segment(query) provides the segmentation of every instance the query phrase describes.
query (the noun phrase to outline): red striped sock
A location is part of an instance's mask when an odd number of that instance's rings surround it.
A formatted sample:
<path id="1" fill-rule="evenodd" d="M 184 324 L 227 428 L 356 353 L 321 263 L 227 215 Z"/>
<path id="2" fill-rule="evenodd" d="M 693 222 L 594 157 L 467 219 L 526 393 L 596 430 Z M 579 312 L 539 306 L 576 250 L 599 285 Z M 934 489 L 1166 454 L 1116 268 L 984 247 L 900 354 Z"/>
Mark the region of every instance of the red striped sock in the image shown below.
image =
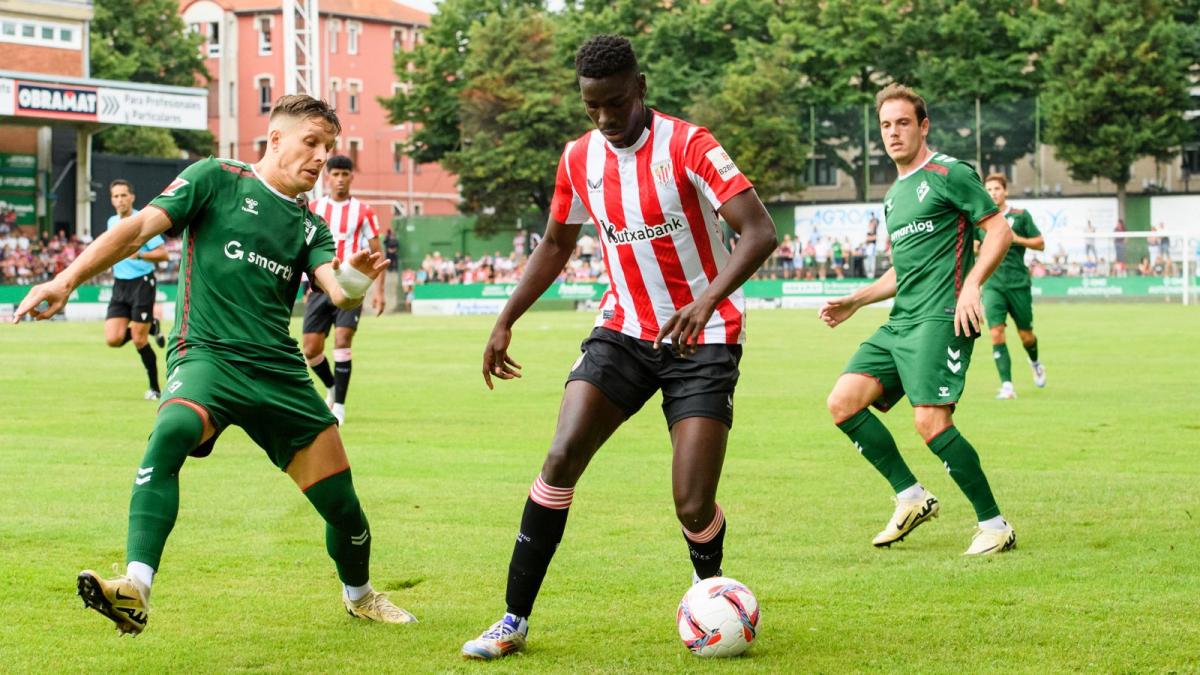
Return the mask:
<path id="1" fill-rule="evenodd" d="M 574 487 L 566 488 L 549 486 L 539 474 L 530 489 L 530 498 L 536 503 L 546 508 L 559 510 L 569 508 L 573 500 Z"/>
<path id="2" fill-rule="evenodd" d="M 725 519 L 721 507 L 717 504 L 715 510 L 715 514 L 713 520 L 705 529 L 700 532 L 696 533 L 683 528 L 684 535 L 689 540 L 695 543 L 702 544 L 707 543 L 713 540 L 721 530 L 725 522 Z"/>

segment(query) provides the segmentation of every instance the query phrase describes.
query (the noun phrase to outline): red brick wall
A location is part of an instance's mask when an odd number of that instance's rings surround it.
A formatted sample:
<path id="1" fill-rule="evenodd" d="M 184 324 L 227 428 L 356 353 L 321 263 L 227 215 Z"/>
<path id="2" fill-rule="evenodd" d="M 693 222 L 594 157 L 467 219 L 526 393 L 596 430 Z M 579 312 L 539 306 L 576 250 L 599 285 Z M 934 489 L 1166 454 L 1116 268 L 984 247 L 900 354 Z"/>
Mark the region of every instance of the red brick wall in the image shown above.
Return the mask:
<path id="1" fill-rule="evenodd" d="M 81 50 L 75 50 L 6 43 L 0 43 L 0 62 L 6 70 L 65 76 L 80 77 L 84 76 Z"/>
<path id="2" fill-rule="evenodd" d="M 33 127 L 15 126 L 0 126 L 0 152 L 35 154 L 37 150 L 37 129 Z"/>

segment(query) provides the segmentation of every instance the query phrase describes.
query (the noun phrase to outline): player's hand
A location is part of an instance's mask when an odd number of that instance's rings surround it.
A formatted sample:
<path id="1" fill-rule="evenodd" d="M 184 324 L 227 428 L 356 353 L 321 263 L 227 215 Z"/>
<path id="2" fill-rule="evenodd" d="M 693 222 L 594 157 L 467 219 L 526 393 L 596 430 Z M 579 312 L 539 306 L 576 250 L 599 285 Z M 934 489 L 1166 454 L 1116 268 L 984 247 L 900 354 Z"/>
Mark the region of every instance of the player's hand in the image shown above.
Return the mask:
<path id="1" fill-rule="evenodd" d="M 699 339 L 715 308 L 715 304 L 703 297 L 698 299 L 679 309 L 664 323 L 654 341 L 654 348 L 659 349 L 664 341 L 668 340 L 678 356 L 683 357 L 694 354 L 699 343 Z"/>
<path id="2" fill-rule="evenodd" d="M 508 355 L 507 350 L 511 340 L 511 330 L 502 326 L 497 326 L 493 331 L 484 352 L 482 373 L 485 383 L 489 389 L 495 389 L 491 379 L 493 375 L 500 379 L 507 380 L 521 377 L 520 369 L 523 367 Z"/>
<path id="3" fill-rule="evenodd" d="M 373 295 L 372 306 L 377 316 L 381 316 L 384 312 L 386 308 L 386 300 L 382 292 L 377 292 Z"/>
<path id="4" fill-rule="evenodd" d="M 37 320 L 49 319 L 63 308 L 69 299 L 70 289 L 67 284 L 56 278 L 46 282 L 32 287 L 15 311 L 11 319 L 12 324 L 16 324 L 27 314 Z M 47 305 L 44 309 L 37 309 L 43 302 Z"/>
<path id="5" fill-rule="evenodd" d="M 971 281 L 966 281 L 961 289 L 956 306 L 954 319 L 955 335 L 969 337 L 979 335 L 983 324 L 983 312 L 980 287 Z"/>
<path id="6" fill-rule="evenodd" d="M 376 279 L 379 275 L 387 266 L 387 261 L 382 252 L 371 253 L 366 249 L 361 249 L 349 257 L 345 262 L 363 274 L 372 279 Z M 338 262 L 335 257 L 334 264 L 334 270 L 338 269 Z"/>
<path id="7" fill-rule="evenodd" d="M 857 310 L 859 306 L 852 296 L 844 296 L 827 301 L 821 308 L 818 314 L 818 318 L 825 322 L 829 327 L 834 328 L 849 319 Z"/>

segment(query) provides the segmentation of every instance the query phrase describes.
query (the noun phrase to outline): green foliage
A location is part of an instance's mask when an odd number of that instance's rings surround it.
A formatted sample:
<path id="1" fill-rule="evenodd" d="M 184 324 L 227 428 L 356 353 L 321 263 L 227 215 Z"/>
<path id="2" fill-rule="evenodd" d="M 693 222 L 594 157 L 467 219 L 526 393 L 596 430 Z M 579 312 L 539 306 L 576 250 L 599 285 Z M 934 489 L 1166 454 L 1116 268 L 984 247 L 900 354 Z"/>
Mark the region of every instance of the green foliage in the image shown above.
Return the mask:
<path id="1" fill-rule="evenodd" d="M 1190 106 L 1187 81 L 1183 76 L 1189 64 L 1181 51 L 1187 34 L 1170 15 L 1167 3 L 1156 0 L 1116 3 L 1099 0 L 1072 0 L 1066 3 L 1046 57 L 1047 82 L 1043 95 L 1047 121 L 1047 138 L 1076 180 L 1107 179 L 1117 184 L 1123 214 L 1125 184 L 1129 181 L 1131 163 L 1148 155 L 1163 160 L 1173 156 L 1191 132 L 1182 115 Z"/>
<path id="2" fill-rule="evenodd" d="M 90 49 L 91 75 L 103 79 L 194 87 L 206 81 L 208 76 L 200 49 L 202 38 L 188 30 L 179 13 L 179 4 L 174 0 L 95 0 L 91 26 Z M 129 126 L 110 130 L 96 138 L 96 150 L 118 154 L 178 157 L 182 148 L 200 154 L 209 154 L 214 144 L 208 131 L 169 131 L 157 128 Z"/>

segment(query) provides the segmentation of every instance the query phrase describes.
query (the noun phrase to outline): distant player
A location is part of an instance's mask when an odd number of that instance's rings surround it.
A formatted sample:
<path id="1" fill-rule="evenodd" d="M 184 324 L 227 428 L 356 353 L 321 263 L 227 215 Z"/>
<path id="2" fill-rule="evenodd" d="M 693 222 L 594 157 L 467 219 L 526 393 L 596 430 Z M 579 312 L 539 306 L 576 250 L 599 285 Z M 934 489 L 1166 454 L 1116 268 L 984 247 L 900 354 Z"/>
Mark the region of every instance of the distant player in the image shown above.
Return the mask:
<path id="1" fill-rule="evenodd" d="M 308 364 L 327 388 L 326 400 L 340 426 L 345 420 L 345 404 L 352 370 L 351 349 L 362 310 L 361 304 L 349 309 L 339 309 L 317 283 L 313 285 L 306 302 L 303 326 L 303 351 Z M 326 222 L 332 234 L 338 258 L 344 259 L 357 253 L 365 240 L 372 254 L 381 252 L 378 221 L 375 213 L 369 205 L 350 195 L 354 167 L 350 159 L 341 155 L 333 155 L 327 160 L 326 169 L 331 193 L 310 204 L 310 209 Z M 385 271 L 381 271 L 375 284 L 373 307 L 377 316 L 385 311 Z M 332 372 L 324 353 L 325 341 L 331 327 L 334 327 L 334 368 Z"/>
<path id="2" fill-rule="evenodd" d="M 646 84 L 629 41 L 621 37 L 603 34 L 589 39 L 576 53 L 576 73 L 585 109 L 596 128 L 568 144 L 561 158 L 545 236 L 530 258 L 523 277 L 497 320 L 484 353 L 482 375 L 490 389 L 493 377 L 505 380 L 520 376 L 520 366 L 508 353 L 513 324 L 553 282 L 573 253 L 581 225 L 591 218 L 598 226 L 601 254 L 612 285 L 602 298 L 598 319 L 567 379 L 554 440 L 527 498 L 509 568 L 505 615 L 483 634 L 462 646 L 467 658 L 494 659 L 523 649 L 528 631 L 528 619 L 552 557 L 561 540 L 576 484 L 594 454 L 616 429 L 660 390 L 674 454 L 672 476 L 675 507 L 697 579 L 720 574 L 726 525 L 716 494 L 733 414 L 733 399 L 744 338 L 745 304 L 740 287 L 776 249 L 775 227 L 751 185 L 707 129 L 658 113 L 645 105 Z M 718 215 L 742 236 L 736 251 L 730 255 L 721 238 Z"/>
<path id="3" fill-rule="evenodd" d="M 117 262 L 113 267 L 114 283 L 105 321 L 105 339 L 108 346 L 118 348 L 132 341 L 141 359 L 149 380 L 149 388 L 143 397 L 147 400 L 158 400 L 161 394 L 156 356 L 149 344 L 149 337 L 155 334 L 160 348 L 165 347 L 165 341 L 159 330 L 158 320 L 153 317 L 157 286 L 154 271 L 156 263 L 169 259 L 164 240 L 160 235 L 148 241 L 130 256 Z M 107 220 L 107 229 L 111 230 L 119 221 L 137 212 L 133 207 L 135 196 L 131 183 L 121 178 L 110 183 L 110 199 L 116 213 Z"/>
<path id="4" fill-rule="evenodd" d="M 370 587 L 368 571 L 371 534 L 352 482 L 350 467 L 334 419 L 313 386 L 299 349 L 287 331 L 302 272 L 316 279 L 340 308 L 355 307 L 386 262 L 381 255 L 360 251 L 343 262 L 336 258 L 330 232 L 308 209 L 302 195 L 313 187 L 341 128 L 335 113 L 323 102 L 301 95 L 279 98 L 269 118 L 267 151 L 256 165 L 209 157 L 188 167 L 147 208 L 115 225 L 54 280 L 34 287 L 18 307 L 13 322 L 27 313 L 44 320 L 59 311 L 77 286 L 164 231 L 185 238 L 175 323 L 167 361 L 169 376 L 158 416 L 133 484 L 126 552 L 128 574 L 107 581 L 88 569 L 80 573 L 77 587 L 86 605 L 114 621 L 120 633 L 139 633 L 146 627 L 152 581 L 179 508 L 179 473 L 187 456 L 209 455 L 219 435 L 230 425 L 239 425 L 276 465 L 293 479 L 326 522 L 325 542 L 343 585 L 343 604 L 352 616 L 390 623 L 409 623 L 416 619 Z"/>
<path id="5" fill-rule="evenodd" d="M 884 412 L 906 395 L 913 406 L 916 428 L 975 509 L 980 527 L 965 554 L 981 555 L 1010 550 L 1017 540 L 1012 528 L 1001 515 L 976 452 L 955 427 L 952 415 L 962 393 L 974 343 L 982 323 L 981 286 L 1001 261 L 1011 241 L 1011 231 L 970 165 L 930 150 L 925 143 L 929 128 L 925 101 L 910 88 L 895 83 L 878 92 L 876 103 L 883 143 L 897 167 L 898 177 L 884 199 L 884 215 L 892 249 L 893 266 L 872 284 L 850 295 L 827 302 L 818 315 L 832 328 L 846 321 L 861 307 L 895 296 L 889 320 L 858 348 L 828 397 L 827 406 L 839 428 L 848 435 L 861 454 L 887 479 L 897 494 L 895 514 L 873 541 L 875 547 L 889 546 L 938 513 L 939 501 L 918 482 L 902 458 L 888 429 L 867 408 L 872 404 Z M 975 225 L 988 233 L 973 264 L 972 236 Z"/>
<path id="6" fill-rule="evenodd" d="M 1030 272 L 1024 261 L 1026 248 L 1041 251 L 1045 248 L 1044 239 L 1027 211 L 1011 207 L 1007 203 L 1007 178 L 1002 174 L 990 174 L 985 181 L 985 187 L 1012 230 L 1012 244 L 1000 265 L 984 285 L 982 300 L 991 338 L 994 358 L 1002 384 L 996 399 L 1016 399 L 1011 374 L 1011 361 L 1006 342 L 1006 316 L 1011 316 L 1030 361 L 1035 385 L 1040 388 L 1046 385 L 1046 372 L 1038 357 L 1038 342 L 1033 330 L 1033 314 Z M 976 235 L 977 241 L 983 242 L 985 232 L 977 227 Z"/>

